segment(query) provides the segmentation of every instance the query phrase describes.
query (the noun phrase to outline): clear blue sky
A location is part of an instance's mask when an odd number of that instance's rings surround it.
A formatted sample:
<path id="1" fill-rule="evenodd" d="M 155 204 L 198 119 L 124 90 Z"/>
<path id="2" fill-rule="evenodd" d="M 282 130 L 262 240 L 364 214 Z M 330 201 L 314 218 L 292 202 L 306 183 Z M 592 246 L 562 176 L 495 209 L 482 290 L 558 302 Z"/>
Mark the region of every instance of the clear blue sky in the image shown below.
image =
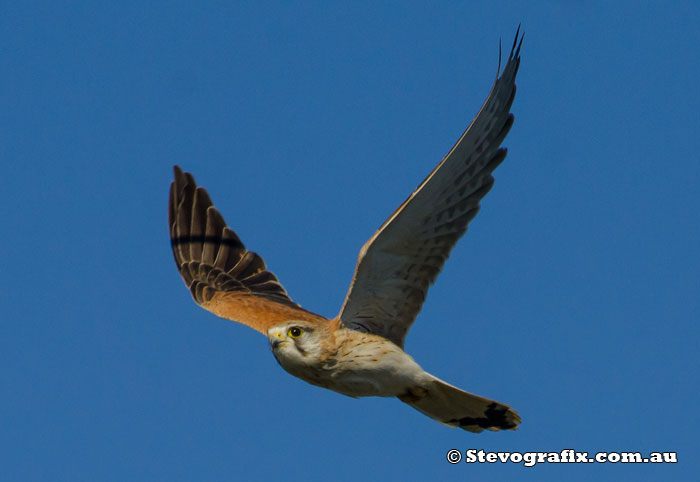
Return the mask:
<path id="1" fill-rule="evenodd" d="M 697 476 L 700 289 L 700 141 L 700 15 L 696 2 L 541 2 L 494 2 L 477 8 L 472 2 L 245 2 L 1 2 L 0 11 L 1 180 L 0 477 L 3 481 L 260 480 L 362 480 L 366 476 L 397 480 L 620 480 L 678 480 Z M 270 355 L 266 339 L 250 329 L 215 317 L 194 304 L 175 269 L 167 237 L 166 208 L 173 163 L 193 173 L 250 249 L 260 252 L 295 300 L 323 315 L 334 316 L 341 306 L 361 245 L 446 153 L 484 101 L 496 73 L 499 38 L 508 46 L 520 21 L 525 33 L 508 157 L 495 173 L 496 184 L 439 278 L 407 340 L 406 348 L 425 369 L 465 389 L 511 404 L 524 418 L 519 432 L 473 434 L 445 428 L 393 399 L 352 399 L 305 384 L 284 372 Z M 448 465 L 444 454 L 451 448 L 505 451 L 679 451 L 678 465 Z"/>

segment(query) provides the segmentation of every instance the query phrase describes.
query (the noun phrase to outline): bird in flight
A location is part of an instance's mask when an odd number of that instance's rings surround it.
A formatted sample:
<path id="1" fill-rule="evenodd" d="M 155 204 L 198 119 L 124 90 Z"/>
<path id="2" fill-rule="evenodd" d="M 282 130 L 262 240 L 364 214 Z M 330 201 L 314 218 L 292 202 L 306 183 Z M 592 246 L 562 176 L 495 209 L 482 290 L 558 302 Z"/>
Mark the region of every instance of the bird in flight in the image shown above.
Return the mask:
<path id="1" fill-rule="evenodd" d="M 169 224 L 172 248 L 177 267 L 196 303 L 218 316 L 244 324 L 266 335 L 275 358 L 286 371 L 312 384 L 353 397 L 375 396 L 395 397 L 442 424 L 474 432 L 517 429 L 521 419 L 508 405 L 463 391 L 426 372 L 403 349 L 405 337 L 451 250 L 479 209 L 480 201 L 495 183 L 491 173 L 506 157 L 506 149 L 499 147 L 512 126 L 513 116 L 509 111 L 515 96 L 515 78 L 519 67 L 522 38 L 518 30 L 508 59 L 480 111 L 451 150 L 416 189 L 380 227 L 362 247 L 348 293 L 338 316 L 328 319 L 305 309 L 293 301 L 259 255 L 247 249 L 214 206 L 206 190 L 197 186 L 192 175 L 175 166 L 169 201 Z"/>

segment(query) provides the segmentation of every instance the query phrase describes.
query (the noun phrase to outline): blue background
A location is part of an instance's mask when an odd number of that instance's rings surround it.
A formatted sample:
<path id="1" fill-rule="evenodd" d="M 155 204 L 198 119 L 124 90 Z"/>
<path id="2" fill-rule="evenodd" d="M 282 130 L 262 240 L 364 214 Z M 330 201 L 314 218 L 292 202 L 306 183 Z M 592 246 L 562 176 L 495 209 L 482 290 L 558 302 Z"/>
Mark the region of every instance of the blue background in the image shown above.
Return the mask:
<path id="1" fill-rule="evenodd" d="M 676 480 L 697 476 L 700 251 L 699 206 L 700 13 L 696 2 L 485 2 L 485 7 L 466 2 L 136 2 L 0 2 L 1 187 L 0 468 L 3 481 L 246 480 L 457 479 Z M 495 173 L 496 184 L 445 267 L 407 339 L 406 348 L 425 369 L 465 389 L 511 404 L 524 418 L 519 432 L 474 434 L 444 427 L 392 399 L 352 399 L 305 384 L 284 372 L 270 355 L 266 338 L 247 328 L 218 318 L 195 306 L 177 273 L 169 247 L 166 204 L 173 163 L 191 171 L 250 249 L 260 252 L 295 300 L 323 315 L 335 317 L 343 301 L 360 247 L 451 147 L 486 98 L 496 73 L 499 38 L 507 52 L 519 21 L 525 33 L 508 157 Z M 444 455 L 450 448 L 507 451 L 679 451 L 677 465 L 449 464 Z"/>

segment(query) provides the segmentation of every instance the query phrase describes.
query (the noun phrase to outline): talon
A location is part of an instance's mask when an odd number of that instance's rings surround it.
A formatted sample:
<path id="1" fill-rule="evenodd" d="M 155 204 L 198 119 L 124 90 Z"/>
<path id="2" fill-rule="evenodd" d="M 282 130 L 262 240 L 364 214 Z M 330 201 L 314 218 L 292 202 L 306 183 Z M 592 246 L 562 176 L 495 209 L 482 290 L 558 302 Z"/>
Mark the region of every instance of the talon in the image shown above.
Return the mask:
<path id="1" fill-rule="evenodd" d="M 407 392 L 397 397 L 400 400 L 405 403 L 414 403 L 420 400 L 425 397 L 428 393 L 426 389 L 422 387 L 416 386 L 417 387 L 412 387 L 407 390 Z"/>

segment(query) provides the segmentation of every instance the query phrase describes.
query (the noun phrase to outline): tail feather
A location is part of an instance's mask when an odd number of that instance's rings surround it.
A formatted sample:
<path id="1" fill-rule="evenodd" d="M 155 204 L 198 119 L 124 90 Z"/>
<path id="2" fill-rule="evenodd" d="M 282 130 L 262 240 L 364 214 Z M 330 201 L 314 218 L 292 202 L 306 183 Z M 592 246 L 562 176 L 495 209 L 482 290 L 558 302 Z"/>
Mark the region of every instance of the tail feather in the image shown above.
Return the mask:
<path id="1" fill-rule="evenodd" d="M 415 389 L 404 395 L 397 397 L 402 401 L 431 418 L 445 425 L 452 427 L 458 427 L 471 432 L 478 433 L 486 429 L 494 431 L 503 430 L 516 430 L 521 420 L 517 412 L 507 405 L 466 392 L 432 376 L 432 383 Z"/>

